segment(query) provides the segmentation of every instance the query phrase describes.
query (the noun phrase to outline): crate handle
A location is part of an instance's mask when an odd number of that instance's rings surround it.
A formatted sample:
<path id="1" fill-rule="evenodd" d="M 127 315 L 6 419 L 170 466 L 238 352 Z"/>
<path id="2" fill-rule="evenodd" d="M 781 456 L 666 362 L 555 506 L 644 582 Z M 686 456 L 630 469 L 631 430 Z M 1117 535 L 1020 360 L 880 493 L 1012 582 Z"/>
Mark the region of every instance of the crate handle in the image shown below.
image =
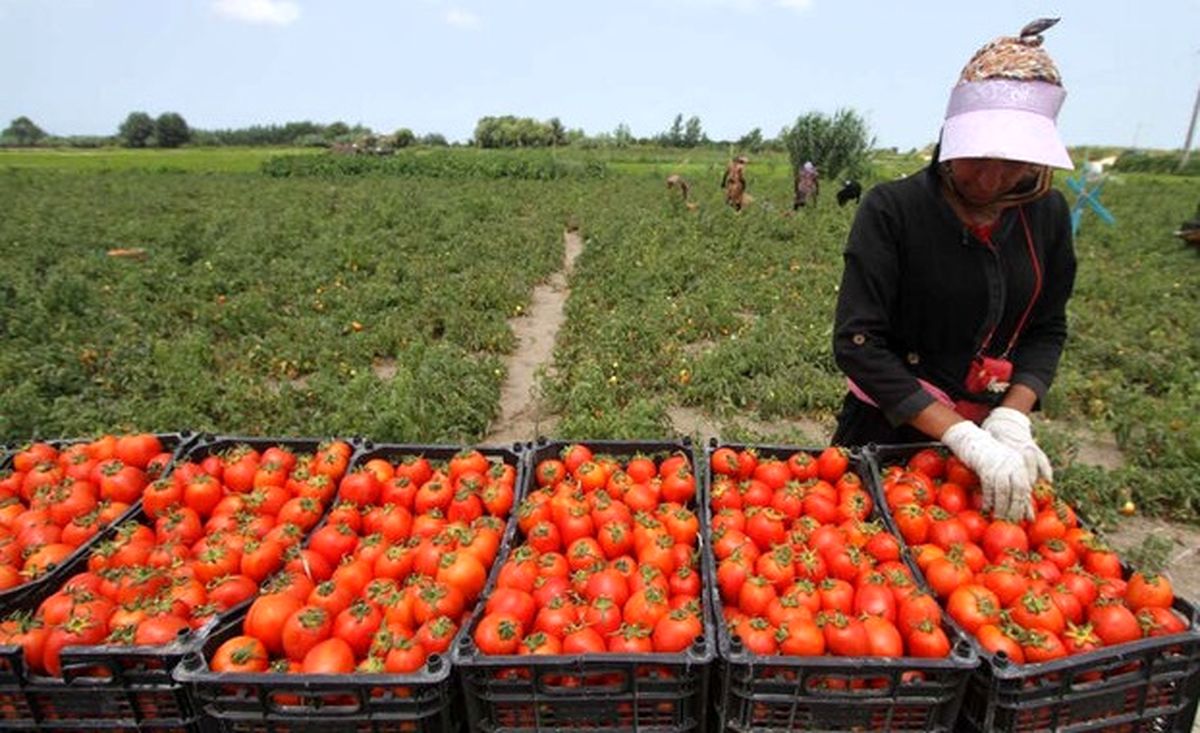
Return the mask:
<path id="1" fill-rule="evenodd" d="M 286 688 L 264 690 L 263 695 L 264 706 L 272 713 L 288 715 L 294 715 L 301 710 L 309 711 L 323 715 L 352 716 L 360 714 L 363 708 L 362 701 L 355 689 L 340 690 L 330 689 L 300 691 Z M 296 698 L 296 702 L 280 703 L 278 697 Z M 338 698 L 337 704 L 328 702 L 332 698 Z"/>
<path id="2" fill-rule="evenodd" d="M 602 671 L 577 672 L 564 675 L 562 669 L 556 669 L 551 679 L 560 677 L 581 679 L 586 679 L 586 684 L 564 684 L 547 682 L 545 677 L 538 680 L 537 686 L 542 693 L 550 695 L 560 694 L 578 697 L 583 689 L 589 694 L 596 693 L 624 693 L 630 690 L 628 671 L 617 669 Z"/>
<path id="3" fill-rule="evenodd" d="M 105 686 L 120 686 L 120 673 L 106 660 L 63 663 L 61 671 L 64 682 L 71 684 Z"/>

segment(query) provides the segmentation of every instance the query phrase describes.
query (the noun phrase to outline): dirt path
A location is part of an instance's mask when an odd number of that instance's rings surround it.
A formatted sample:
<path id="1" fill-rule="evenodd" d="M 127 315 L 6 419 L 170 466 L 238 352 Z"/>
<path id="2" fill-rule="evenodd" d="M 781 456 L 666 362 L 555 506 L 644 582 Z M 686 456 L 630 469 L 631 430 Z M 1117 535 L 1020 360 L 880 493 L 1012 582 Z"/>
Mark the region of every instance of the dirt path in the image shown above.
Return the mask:
<path id="1" fill-rule="evenodd" d="M 552 366 L 555 338 L 564 320 L 564 306 L 569 293 L 568 280 L 576 259 L 583 250 L 583 241 L 578 231 L 570 230 L 564 233 L 564 267 L 534 289 L 528 310 L 508 322 L 517 339 L 517 346 L 505 365 L 507 377 L 500 394 L 500 413 L 485 438 L 485 442 L 495 444 L 535 439 L 539 434 L 548 435 L 554 430 L 555 419 L 545 411 L 537 392 L 538 375 Z"/>

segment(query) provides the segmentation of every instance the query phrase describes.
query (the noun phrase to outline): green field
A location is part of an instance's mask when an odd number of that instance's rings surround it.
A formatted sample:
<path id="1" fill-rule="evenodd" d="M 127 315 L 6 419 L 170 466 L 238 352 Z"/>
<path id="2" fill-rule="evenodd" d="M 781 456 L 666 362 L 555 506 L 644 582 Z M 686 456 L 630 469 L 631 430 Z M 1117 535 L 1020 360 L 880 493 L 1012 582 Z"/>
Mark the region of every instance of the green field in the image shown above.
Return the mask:
<path id="1" fill-rule="evenodd" d="M 793 440 L 787 420 L 800 417 L 829 421 L 843 390 L 828 344 L 842 248 L 853 211 L 836 207 L 829 182 L 818 207 L 791 218 L 788 163 L 781 154 L 752 155 L 748 175 L 754 204 L 739 216 L 722 206 L 719 182 L 727 151 L 622 150 L 493 154 L 461 149 L 436 154 L 457 163 L 438 174 L 267 177 L 258 171 L 267 157 L 307 151 L 188 149 L 177 151 L 0 152 L 0 384 L 0 440 L 82 435 L 129 428 L 268 434 L 356 434 L 403 442 L 478 441 L 496 415 L 505 357 L 516 345 L 505 321 L 528 303 L 534 285 L 560 266 L 564 223 L 577 222 L 587 244 L 571 278 L 567 317 L 542 388 L 565 437 L 642 439 L 669 434 L 668 409 L 687 405 L 718 417 L 747 416 L 781 428 L 746 439 Z M 1196 520 L 1200 494 L 1200 257 L 1170 234 L 1196 208 L 1195 178 L 1124 173 L 1108 184 L 1103 198 L 1119 220 L 1116 228 L 1087 217 L 1077 243 L 1080 265 L 1068 347 L 1040 429 L 1067 490 L 1104 513 L 1131 493 L 1148 512 Z M 1088 433 L 1115 435 L 1127 465 L 1111 472 L 1073 464 L 1077 448 Z M 492 177 L 497 162 L 509 166 L 526 155 L 531 162 L 602 173 L 543 180 Z M 690 178 L 699 211 L 689 213 L 662 185 L 672 171 Z M 889 178 L 921 167 L 917 158 L 879 154 L 874 177 Z M 107 257 L 115 247 L 142 247 L 145 260 Z M 473 172 L 471 156 L 486 156 L 493 167 Z"/>

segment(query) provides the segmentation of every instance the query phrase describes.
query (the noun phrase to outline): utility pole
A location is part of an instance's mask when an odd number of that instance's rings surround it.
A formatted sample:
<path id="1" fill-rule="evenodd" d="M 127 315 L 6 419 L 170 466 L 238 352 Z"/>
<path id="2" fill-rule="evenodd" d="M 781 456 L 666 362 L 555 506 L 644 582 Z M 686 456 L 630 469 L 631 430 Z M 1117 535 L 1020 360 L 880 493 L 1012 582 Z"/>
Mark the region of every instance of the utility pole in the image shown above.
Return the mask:
<path id="1" fill-rule="evenodd" d="M 1182 171 L 1187 164 L 1190 157 L 1193 137 L 1195 130 L 1198 116 L 1200 116 L 1200 87 L 1198 87 L 1196 97 L 1186 138 L 1184 145 L 1184 150 L 1178 170 Z"/>

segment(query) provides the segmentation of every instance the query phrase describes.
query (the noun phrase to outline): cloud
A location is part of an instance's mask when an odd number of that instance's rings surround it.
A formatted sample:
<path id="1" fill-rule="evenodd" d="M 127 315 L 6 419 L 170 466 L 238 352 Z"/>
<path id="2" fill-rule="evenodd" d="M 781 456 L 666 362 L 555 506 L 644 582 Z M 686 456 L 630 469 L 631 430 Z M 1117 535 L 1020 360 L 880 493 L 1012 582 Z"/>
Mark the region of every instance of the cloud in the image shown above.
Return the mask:
<path id="1" fill-rule="evenodd" d="M 218 15 L 237 21 L 256 24 L 287 25 L 297 20 L 300 14 L 299 5 L 289 0 L 215 0 L 213 7 Z"/>
<path id="2" fill-rule="evenodd" d="M 811 9 L 814 0 L 775 0 L 774 4 L 779 7 L 799 12 L 803 12 Z"/>
<path id="3" fill-rule="evenodd" d="M 450 10 L 445 14 L 445 19 L 447 23 L 453 26 L 461 28 L 473 28 L 478 26 L 480 22 L 480 17 L 469 11 L 455 8 Z"/>

